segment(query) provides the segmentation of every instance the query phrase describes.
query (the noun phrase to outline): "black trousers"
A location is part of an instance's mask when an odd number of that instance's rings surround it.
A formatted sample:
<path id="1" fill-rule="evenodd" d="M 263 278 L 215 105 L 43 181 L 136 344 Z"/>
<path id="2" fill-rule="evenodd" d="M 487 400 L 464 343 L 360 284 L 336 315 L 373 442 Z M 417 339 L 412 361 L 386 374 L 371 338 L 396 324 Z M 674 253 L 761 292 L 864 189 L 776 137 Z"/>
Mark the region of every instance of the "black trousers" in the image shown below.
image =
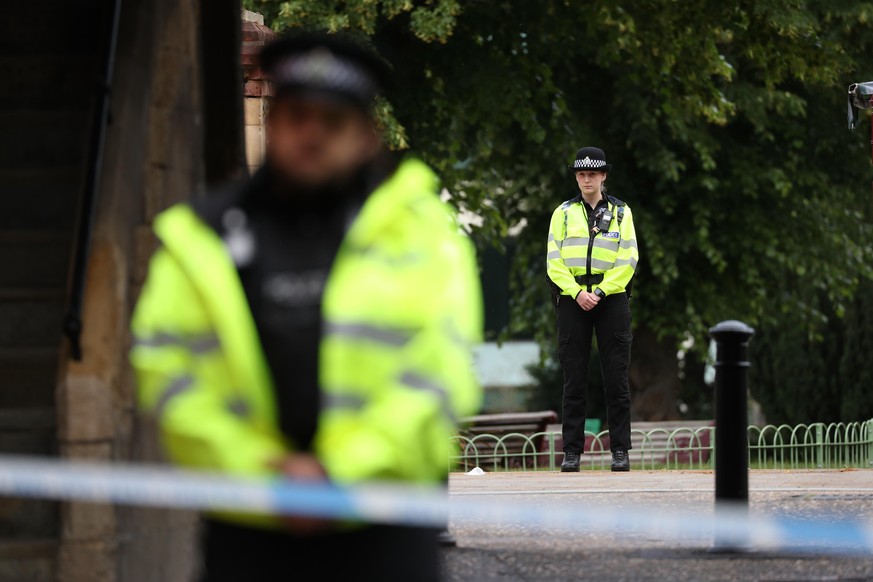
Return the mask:
<path id="1" fill-rule="evenodd" d="M 391 582 L 423 581 L 436 582 L 441 579 L 439 553 L 435 530 L 420 528 L 376 525 L 353 531 L 330 533 L 308 537 L 235 525 L 216 520 L 206 519 L 202 546 L 204 566 L 201 582 L 261 582 L 295 580 L 369 580 Z"/>
<path id="2" fill-rule="evenodd" d="M 631 327 L 631 315 L 627 293 L 606 296 L 594 309 L 586 312 L 569 296 L 561 295 L 557 305 L 558 338 L 559 356 L 564 376 L 562 421 L 563 425 L 563 452 L 582 453 L 584 446 L 584 427 L 586 416 L 588 373 L 593 331 L 597 336 L 607 408 L 607 418 L 611 450 L 631 448 L 630 425 L 630 396 L 628 380 L 628 367 L 630 359 L 632 338 Z"/>

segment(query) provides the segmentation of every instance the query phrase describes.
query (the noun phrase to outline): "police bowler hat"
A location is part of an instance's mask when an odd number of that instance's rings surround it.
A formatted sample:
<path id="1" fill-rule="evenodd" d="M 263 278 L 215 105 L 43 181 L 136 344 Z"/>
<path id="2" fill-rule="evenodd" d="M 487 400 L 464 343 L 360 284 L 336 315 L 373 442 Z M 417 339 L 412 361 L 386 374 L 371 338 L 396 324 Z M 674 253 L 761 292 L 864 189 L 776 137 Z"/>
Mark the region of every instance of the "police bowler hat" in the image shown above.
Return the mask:
<path id="1" fill-rule="evenodd" d="M 577 151 L 575 162 L 569 168 L 575 172 L 582 171 L 593 171 L 610 172 L 612 165 L 606 162 L 606 156 L 603 150 L 595 147 L 583 147 Z"/>

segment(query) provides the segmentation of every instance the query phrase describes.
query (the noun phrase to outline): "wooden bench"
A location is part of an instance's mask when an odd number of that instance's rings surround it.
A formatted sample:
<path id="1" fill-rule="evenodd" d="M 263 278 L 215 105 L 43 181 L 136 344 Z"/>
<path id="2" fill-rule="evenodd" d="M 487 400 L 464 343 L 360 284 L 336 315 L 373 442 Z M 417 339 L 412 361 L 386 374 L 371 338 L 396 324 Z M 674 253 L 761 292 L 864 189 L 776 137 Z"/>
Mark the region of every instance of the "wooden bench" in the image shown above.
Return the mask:
<path id="1" fill-rule="evenodd" d="M 496 462 L 501 468 L 531 468 L 534 462 L 541 467 L 544 461 L 540 458 L 535 461 L 532 455 L 540 451 L 542 447 L 548 445 L 543 433 L 547 432 L 548 428 L 558 421 L 558 415 L 554 410 L 533 412 L 488 414 L 473 416 L 461 419 L 460 423 L 462 428 L 459 433 L 462 453 L 469 457 L 478 455 L 478 462 L 483 468 L 493 467 Z M 475 438 L 481 435 L 492 435 L 496 438 Z"/>

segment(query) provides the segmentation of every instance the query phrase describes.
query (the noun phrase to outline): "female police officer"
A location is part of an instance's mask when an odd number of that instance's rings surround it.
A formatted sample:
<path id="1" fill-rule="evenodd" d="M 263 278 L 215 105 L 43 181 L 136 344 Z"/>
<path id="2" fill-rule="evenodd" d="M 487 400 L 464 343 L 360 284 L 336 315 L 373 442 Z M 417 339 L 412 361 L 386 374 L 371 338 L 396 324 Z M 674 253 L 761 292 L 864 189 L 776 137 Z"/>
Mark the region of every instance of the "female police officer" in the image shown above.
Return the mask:
<path id="1" fill-rule="evenodd" d="M 557 207 L 552 216 L 547 246 L 547 271 L 557 314 L 559 356 L 564 375 L 563 410 L 563 472 L 578 472 L 583 449 L 588 367 L 593 330 L 597 336 L 606 398 L 613 471 L 629 471 L 628 451 L 631 447 L 630 430 L 630 399 L 627 373 L 632 339 L 629 293 L 638 258 L 638 251 L 631 210 L 624 202 L 606 194 L 603 185 L 611 168 L 602 149 L 586 147 L 578 150 L 573 167 L 580 194 Z"/>

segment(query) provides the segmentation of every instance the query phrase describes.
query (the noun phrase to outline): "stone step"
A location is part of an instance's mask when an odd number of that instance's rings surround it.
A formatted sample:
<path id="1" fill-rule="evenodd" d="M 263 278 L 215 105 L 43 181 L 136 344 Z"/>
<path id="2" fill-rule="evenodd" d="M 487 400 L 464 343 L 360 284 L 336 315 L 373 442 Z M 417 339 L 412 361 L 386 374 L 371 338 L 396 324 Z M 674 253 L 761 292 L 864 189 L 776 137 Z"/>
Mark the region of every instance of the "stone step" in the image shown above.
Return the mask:
<path id="1" fill-rule="evenodd" d="M 67 276 L 72 249 L 72 232 L 56 231 L 0 230 L 0 265 L 4 265 L 0 272 L 0 288 L 66 288 Z"/>
<path id="2" fill-rule="evenodd" d="M 48 5 L 38 2 L 20 2 L 5 11 L 3 21 L 0 21 L 0 52 L 5 54 L 38 51 L 66 53 L 94 52 L 98 50 L 103 23 L 102 12 L 102 3 L 97 0 L 54 0 Z"/>
<path id="3" fill-rule="evenodd" d="M 58 534 L 59 511 L 58 504 L 54 501 L 4 497 L 0 499 L 0 540 L 26 540 L 30 538 L 50 538 Z M 1 576 L 0 580 L 7 580 Z"/>
<path id="4" fill-rule="evenodd" d="M 56 442 L 55 413 L 51 408 L 13 408 L 0 410 L 0 454 L 54 456 L 57 448 Z M 58 514 L 57 504 L 51 501 L 5 497 L 0 497 L 0 539 L 13 539 L 50 537 L 57 534 Z"/>
<path id="5" fill-rule="evenodd" d="M 0 347 L 7 348 L 18 347 L 16 348 L 28 347 L 37 348 L 59 346 L 63 338 L 62 330 L 65 308 L 63 301 L 45 301 L 27 299 L 20 301 L 0 302 Z"/>
<path id="6" fill-rule="evenodd" d="M 26 109 L 22 110 L 0 110 L 0 168 L 48 168 L 82 164 L 85 158 L 89 132 L 89 122 L 87 113 L 76 111 L 45 111 Z"/>
<path id="7" fill-rule="evenodd" d="M 50 410 L 54 407 L 60 351 L 58 346 L 42 348 L 0 348 L 0 412 L 17 408 Z"/>
<path id="8" fill-rule="evenodd" d="M 52 432 L 56 424 L 55 411 L 51 408 L 18 408 L 16 409 L 4 408 L 0 410 L 0 432 L 5 433 L 23 432 L 27 433 L 36 432 Z"/>
<path id="9" fill-rule="evenodd" d="M 0 76 L 4 81 L 0 86 L 0 109 L 48 109 L 86 111 L 91 105 L 97 90 L 97 59 L 88 55 L 62 54 L 55 55 L 49 54 L 19 55 L 10 56 L 4 52 L 0 59 Z"/>
<path id="10" fill-rule="evenodd" d="M 72 231 L 78 201 L 82 188 L 82 165 L 74 164 L 52 168 L 12 168 L 0 171 L 0 229 L 31 229 Z M 0 264 L 6 264 L 0 259 Z"/>
<path id="11" fill-rule="evenodd" d="M 29 582 L 54 582 L 56 578 L 55 574 L 56 558 L 58 550 L 58 544 L 57 539 L 50 537 L 13 540 L 0 540 L 0 580 L 4 581 Z"/>
<path id="12" fill-rule="evenodd" d="M 60 350 L 63 345 L 62 327 L 65 310 L 64 293 L 55 289 L 35 290 L 20 289 L 12 291 L 0 290 L 0 418 L 4 410 L 10 407 L 33 408 L 37 407 L 50 408 L 54 406 Z M 2 300 L 10 295 L 14 295 L 14 299 Z M 0 428 L 4 420 L 0 419 Z"/>
<path id="13" fill-rule="evenodd" d="M 38 301 L 63 301 L 65 298 L 65 290 L 61 287 L 37 287 L 33 288 L 21 287 L 12 287 L 4 288 L 0 287 L 0 302 L 12 302 L 33 300 Z"/>

